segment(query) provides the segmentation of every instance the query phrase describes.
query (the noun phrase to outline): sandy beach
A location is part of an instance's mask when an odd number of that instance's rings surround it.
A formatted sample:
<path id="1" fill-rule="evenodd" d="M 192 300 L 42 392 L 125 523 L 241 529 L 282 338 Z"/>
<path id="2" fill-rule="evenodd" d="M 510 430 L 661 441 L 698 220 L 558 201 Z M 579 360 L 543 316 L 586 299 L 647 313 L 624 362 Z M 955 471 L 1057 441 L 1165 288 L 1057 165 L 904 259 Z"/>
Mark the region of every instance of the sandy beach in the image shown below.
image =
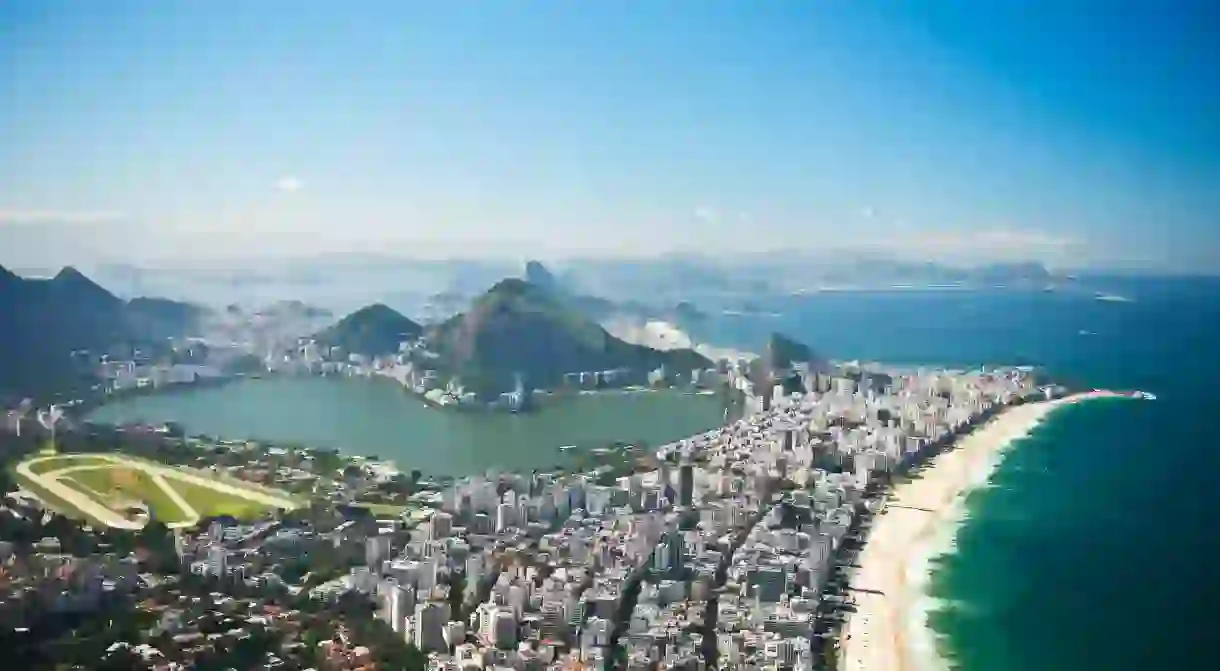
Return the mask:
<path id="1" fill-rule="evenodd" d="M 936 653 L 934 637 L 926 624 L 924 586 L 929 576 L 930 559 L 951 549 L 957 525 L 962 521 L 964 494 L 986 483 L 1008 445 L 1026 435 L 1050 413 L 1066 405 L 1096 398 L 1116 396 L 1109 392 L 1088 392 L 1050 401 L 1020 405 L 1007 410 L 961 440 L 957 447 L 934 458 L 916 479 L 896 487 L 887 500 L 885 513 L 875 518 L 851 586 L 857 610 L 851 614 L 843 632 L 839 666 L 846 671 L 920 671 L 946 667 Z"/>

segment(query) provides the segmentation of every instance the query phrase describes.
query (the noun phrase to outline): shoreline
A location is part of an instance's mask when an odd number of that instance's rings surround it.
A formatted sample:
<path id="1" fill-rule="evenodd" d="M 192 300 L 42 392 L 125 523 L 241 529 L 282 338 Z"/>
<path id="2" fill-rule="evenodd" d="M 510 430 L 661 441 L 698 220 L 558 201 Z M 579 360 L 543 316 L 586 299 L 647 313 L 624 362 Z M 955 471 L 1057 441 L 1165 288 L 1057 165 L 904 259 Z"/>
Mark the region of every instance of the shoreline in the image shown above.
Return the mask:
<path id="1" fill-rule="evenodd" d="M 929 460 L 918 478 L 899 485 L 886 496 L 884 513 L 876 516 L 850 587 L 857 606 L 842 629 L 839 668 L 848 671 L 916 671 L 947 668 L 939 653 L 935 634 L 926 623 L 932 600 L 924 591 L 931 575 L 933 559 L 952 550 L 958 528 L 966 520 L 965 496 L 986 484 L 1010 447 L 1033 431 L 1054 411 L 1072 404 L 1102 398 L 1131 398 L 1127 395 L 1095 390 L 1053 400 L 1012 406 L 962 438 L 955 447 Z"/>
<path id="2" fill-rule="evenodd" d="M 645 404 L 650 397 L 682 397 L 703 398 L 704 402 L 717 404 L 717 419 L 696 432 L 701 433 L 727 425 L 721 414 L 727 404 L 737 406 L 723 390 L 698 387 L 612 387 L 596 389 L 565 389 L 544 394 L 535 409 L 516 413 L 500 410 L 440 405 L 399 384 L 392 377 L 373 375 L 363 376 L 272 373 L 226 379 L 225 383 L 208 385 L 212 387 L 225 386 L 229 383 L 250 383 L 294 380 L 359 385 L 376 385 L 401 396 L 404 403 L 474 422 L 500 422 L 534 418 L 553 411 L 564 412 L 572 405 L 606 398 L 637 397 Z M 399 456 L 387 456 L 383 450 L 354 447 L 352 443 L 337 444 L 310 439 L 276 438 L 243 431 L 229 432 L 210 432 L 188 422 L 165 419 L 162 415 L 126 414 L 104 419 L 91 417 L 91 413 L 109 405 L 134 402 L 163 395 L 163 391 L 150 389 L 141 393 L 110 397 L 107 402 L 91 406 L 74 418 L 80 425 L 91 424 L 111 430 L 119 430 L 135 425 L 161 426 L 167 423 L 177 423 L 187 439 L 199 439 L 224 444 L 254 442 L 265 448 L 292 448 L 331 453 L 345 460 L 372 460 L 371 453 L 380 457 L 375 461 L 397 469 L 411 458 Z M 689 436 L 674 437 L 660 442 L 628 431 L 606 439 L 557 438 L 548 442 L 550 449 L 538 453 L 546 456 L 532 466 L 520 467 L 524 471 L 535 469 L 569 470 L 575 458 L 587 458 L 598 450 L 616 448 L 628 445 L 647 445 L 651 449 L 660 444 L 684 439 Z M 445 470 L 437 471 L 421 470 L 426 477 L 452 480 L 479 474 L 486 471 Z M 204 386 L 192 384 L 164 390 L 164 395 L 184 395 L 207 390 Z M 729 408 L 729 424 L 735 419 L 733 408 Z"/>

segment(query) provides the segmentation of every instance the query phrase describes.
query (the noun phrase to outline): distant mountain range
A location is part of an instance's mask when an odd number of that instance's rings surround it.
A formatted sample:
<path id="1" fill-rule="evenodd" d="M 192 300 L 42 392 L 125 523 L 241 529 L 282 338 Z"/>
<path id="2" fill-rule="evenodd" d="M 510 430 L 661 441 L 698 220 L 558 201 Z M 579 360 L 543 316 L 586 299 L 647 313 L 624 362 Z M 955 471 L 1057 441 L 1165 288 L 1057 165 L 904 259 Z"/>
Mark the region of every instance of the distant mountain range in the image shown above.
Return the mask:
<path id="1" fill-rule="evenodd" d="M 648 295 L 653 303 L 671 300 L 695 300 L 702 304 L 705 298 L 763 297 L 824 288 L 882 288 L 898 286 L 922 287 L 951 285 L 965 287 L 1021 286 L 1040 287 L 1053 283 L 1069 283 L 1069 276 L 1052 272 L 1039 262 L 992 264 L 969 268 L 933 263 L 908 262 L 874 255 L 852 254 L 812 256 L 800 253 L 746 254 L 724 259 L 693 256 L 674 256 L 645 260 L 619 260 L 589 259 L 571 261 L 556 277 L 574 291 L 589 292 L 614 300 L 633 299 Z"/>
<path id="2" fill-rule="evenodd" d="M 564 373 L 628 369 L 637 381 L 645 380 L 648 372 L 664 366 L 668 372 L 683 373 L 712 366 L 712 361 L 690 350 L 661 351 L 625 342 L 611 335 L 594 320 L 580 310 L 557 287 L 535 273 L 546 287 L 518 278 L 504 279 L 475 299 L 467 310 L 426 329 L 380 303 L 361 309 L 318 335 L 319 343 L 340 345 L 350 352 L 379 356 L 397 351 L 399 341 L 424 333 L 430 349 L 440 356 L 433 364 L 445 375 L 458 377 L 466 388 L 488 397 L 513 388 L 518 374 L 531 387 L 549 388 L 562 384 Z"/>
<path id="3" fill-rule="evenodd" d="M 0 396 L 10 394 L 37 395 L 72 389 L 92 382 L 86 357 L 72 355 L 87 351 L 95 355 L 117 349 L 145 348 L 151 352 L 162 346 L 167 338 L 186 334 L 196 326 L 206 311 L 198 306 L 158 298 L 138 298 L 128 302 L 118 298 L 74 268 L 66 267 L 50 279 L 25 279 L 0 266 L 0 311 L 4 325 L 0 332 Z"/>
<path id="4" fill-rule="evenodd" d="M 1038 262 L 1015 262 L 964 267 L 943 263 L 909 261 L 857 249 L 822 249 L 818 251 L 785 251 L 712 255 L 676 254 L 634 259 L 574 258 L 525 264 L 525 279 L 549 290 L 559 289 L 581 311 L 598 320 L 622 313 L 650 318 L 661 317 L 682 300 L 714 313 L 726 310 L 749 312 L 742 304 L 746 300 L 762 303 L 776 296 L 827 289 L 886 289 L 896 287 L 953 286 L 966 289 L 1002 286 L 1039 289 L 1051 283 L 1066 291 L 1080 282 L 1091 284 L 1091 280 L 1052 270 Z M 261 260 L 257 265 L 234 262 L 186 267 L 143 268 L 127 265 L 101 265 L 89 274 L 120 297 L 153 295 L 219 306 L 236 302 L 249 308 L 289 297 L 342 313 L 379 301 L 418 321 L 432 323 L 452 316 L 499 279 L 522 272 L 522 263 L 511 259 L 423 260 L 388 255 L 343 255 Z"/>

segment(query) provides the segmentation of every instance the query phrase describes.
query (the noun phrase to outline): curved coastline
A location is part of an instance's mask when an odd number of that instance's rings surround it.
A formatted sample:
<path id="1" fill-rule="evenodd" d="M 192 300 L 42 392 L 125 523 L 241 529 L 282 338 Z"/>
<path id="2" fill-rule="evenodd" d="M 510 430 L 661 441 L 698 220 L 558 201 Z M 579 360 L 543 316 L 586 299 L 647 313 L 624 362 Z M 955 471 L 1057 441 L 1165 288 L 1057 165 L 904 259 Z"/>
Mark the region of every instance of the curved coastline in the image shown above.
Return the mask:
<path id="1" fill-rule="evenodd" d="M 850 582 L 857 609 L 849 617 L 842 631 L 839 668 L 848 671 L 916 671 L 947 668 L 948 664 L 938 653 L 935 636 L 928 626 L 927 617 L 933 600 L 925 594 L 934 558 L 952 550 L 959 526 L 966 520 L 965 495 L 985 484 L 1010 447 L 1029 434 L 1055 410 L 1083 401 L 1131 396 L 1105 391 L 1091 391 L 1053 400 L 1011 407 L 966 437 L 953 449 L 936 456 L 923 471 L 921 477 L 896 487 L 886 498 L 884 515 L 877 515 L 860 558 L 860 567 Z"/>

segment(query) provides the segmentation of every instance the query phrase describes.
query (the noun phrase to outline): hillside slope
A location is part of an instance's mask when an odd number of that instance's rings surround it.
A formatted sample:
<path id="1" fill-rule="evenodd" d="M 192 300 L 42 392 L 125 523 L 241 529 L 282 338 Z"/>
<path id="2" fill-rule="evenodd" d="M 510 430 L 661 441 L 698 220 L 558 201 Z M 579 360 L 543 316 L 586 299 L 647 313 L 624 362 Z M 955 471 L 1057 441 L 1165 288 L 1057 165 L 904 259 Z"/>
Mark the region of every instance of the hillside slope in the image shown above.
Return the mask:
<path id="1" fill-rule="evenodd" d="M 398 352 L 401 341 L 417 339 L 423 331 L 422 326 L 385 305 L 378 303 L 360 309 L 346 316 L 337 323 L 315 335 L 318 344 L 328 347 L 341 347 L 344 351 L 369 356 L 381 356 Z"/>
<path id="2" fill-rule="evenodd" d="M 160 299 L 138 299 L 127 304 L 72 267 L 66 267 L 51 279 L 24 279 L 0 267 L 0 310 L 4 326 L 0 331 L 0 396 L 13 394 L 38 395 L 77 389 L 93 382 L 89 357 L 73 357 L 74 352 L 89 352 L 95 356 L 114 348 L 144 347 L 152 350 L 164 343 L 165 338 L 185 334 L 195 326 L 202 311 L 197 306 Z"/>
<path id="3" fill-rule="evenodd" d="M 649 371 L 664 365 L 671 372 L 683 373 L 712 366 L 708 359 L 688 349 L 662 351 L 627 343 L 612 336 L 593 320 L 569 307 L 551 292 L 523 280 L 514 278 L 501 281 L 474 302 L 470 309 L 431 329 L 427 338 L 440 355 L 447 372 L 459 376 L 466 386 L 485 396 L 512 388 L 517 373 L 533 387 L 549 387 L 561 383 L 565 373 L 625 369 L 636 379 L 643 379 Z"/>

